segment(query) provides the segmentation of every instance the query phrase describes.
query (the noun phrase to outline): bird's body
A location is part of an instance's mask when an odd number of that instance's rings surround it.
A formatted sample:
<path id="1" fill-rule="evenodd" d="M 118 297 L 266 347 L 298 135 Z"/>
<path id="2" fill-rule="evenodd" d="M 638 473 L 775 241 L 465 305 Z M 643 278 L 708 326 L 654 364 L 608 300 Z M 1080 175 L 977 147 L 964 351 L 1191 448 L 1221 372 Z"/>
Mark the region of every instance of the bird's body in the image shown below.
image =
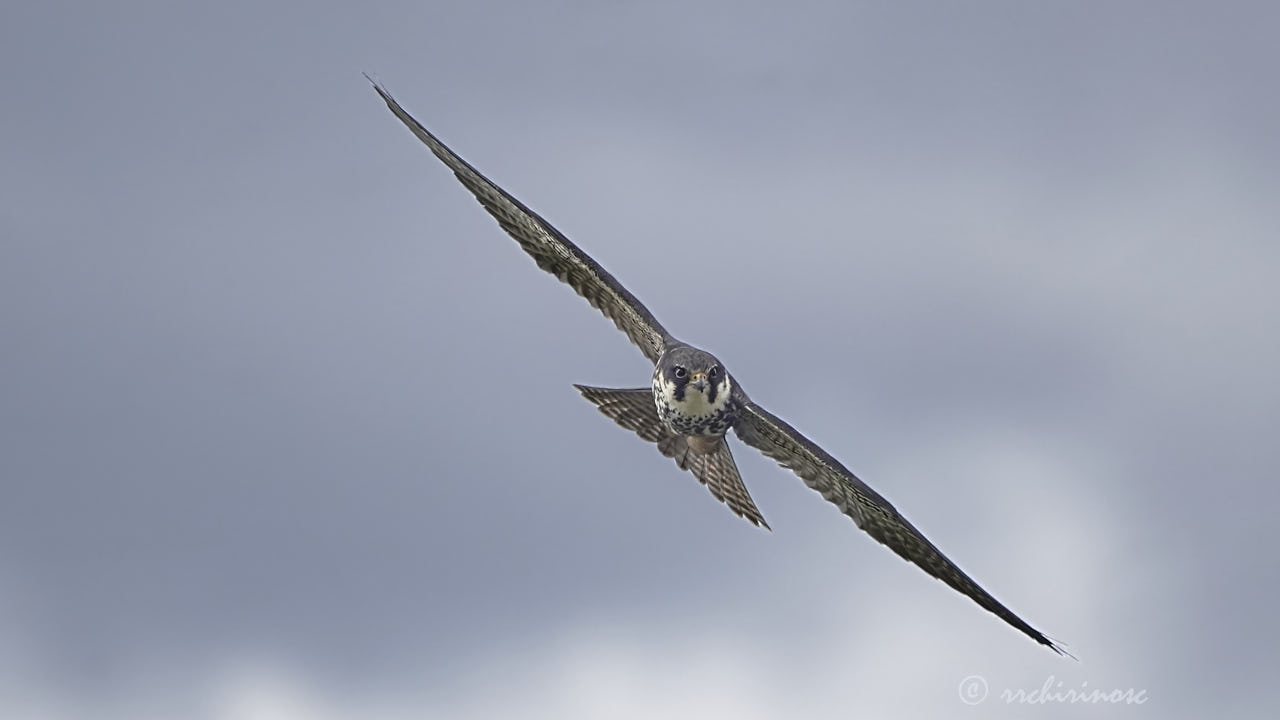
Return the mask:
<path id="1" fill-rule="evenodd" d="M 616 324 L 655 365 L 649 388 L 618 389 L 577 386 L 578 390 L 604 414 L 658 448 L 660 452 L 691 473 L 736 514 L 759 526 L 768 527 L 745 487 L 732 456 L 726 436 L 730 430 L 746 443 L 795 473 L 877 541 L 968 597 L 1039 643 L 1061 653 L 1061 647 L 1015 615 L 950 561 L 888 502 L 824 450 L 752 400 L 716 357 L 674 338 L 637 298 L 583 251 L 533 211 L 477 171 L 407 113 L 380 85 L 373 85 L 391 110 L 455 175 L 539 267 L 569 285 Z"/>

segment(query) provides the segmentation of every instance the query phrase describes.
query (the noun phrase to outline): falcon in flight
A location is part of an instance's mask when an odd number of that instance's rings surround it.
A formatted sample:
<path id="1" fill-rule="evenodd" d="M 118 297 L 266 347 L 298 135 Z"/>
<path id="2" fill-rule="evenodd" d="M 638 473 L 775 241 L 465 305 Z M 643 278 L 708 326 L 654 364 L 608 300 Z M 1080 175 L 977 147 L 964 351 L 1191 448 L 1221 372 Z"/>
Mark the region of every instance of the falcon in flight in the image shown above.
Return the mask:
<path id="1" fill-rule="evenodd" d="M 961 570 L 881 496 L 830 455 L 784 421 L 752 401 L 742 387 L 714 355 L 674 338 L 641 302 L 600 265 L 535 212 L 476 170 L 403 109 L 382 86 L 369 78 L 392 112 L 442 161 L 540 268 L 556 276 L 616 324 L 654 365 L 650 387 L 626 389 L 575 386 L 585 398 L 616 423 L 638 435 L 699 480 L 734 513 L 757 526 L 769 528 L 739 476 L 726 436 L 731 428 L 739 439 L 792 471 L 879 542 L 1049 649 L 1065 655 L 1061 646 L 1018 617 Z"/>

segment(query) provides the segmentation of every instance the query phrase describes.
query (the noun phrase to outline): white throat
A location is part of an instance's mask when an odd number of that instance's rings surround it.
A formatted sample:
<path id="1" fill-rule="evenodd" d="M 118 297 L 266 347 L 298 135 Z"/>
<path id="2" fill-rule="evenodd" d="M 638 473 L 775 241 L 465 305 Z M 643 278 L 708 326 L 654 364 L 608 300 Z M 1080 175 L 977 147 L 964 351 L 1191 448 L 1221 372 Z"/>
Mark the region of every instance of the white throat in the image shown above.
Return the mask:
<path id="1" fill-rule="evenodd" d="M 731 380 L 726 376 L 717 388 L 714 401 L 708 402 L 705 394 L 686 384 L 683 400 L 677 400 L 675 396 L 676 385 L 659 379 L 660 391 L 667 406 L 677 410 L 682 414 L 693 417 L 702 417 L 716 414 L 722 411 L 728 404 L 731 395 L 732 385 Z"/>

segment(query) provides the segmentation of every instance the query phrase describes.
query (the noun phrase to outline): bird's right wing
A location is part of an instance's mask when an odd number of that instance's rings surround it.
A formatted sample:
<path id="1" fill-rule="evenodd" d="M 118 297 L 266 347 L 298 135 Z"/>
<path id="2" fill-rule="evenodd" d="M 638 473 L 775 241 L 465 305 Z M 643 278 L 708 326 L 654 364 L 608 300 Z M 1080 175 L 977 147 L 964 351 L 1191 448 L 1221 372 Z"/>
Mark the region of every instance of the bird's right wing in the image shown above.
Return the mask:
<path id="1" fill-rule="evenodd" d="M 734 429 L 741 440 L 795 473 L 809 486 L 835 505 L 869 535 L 901 556 L 968 597 L 1036 641 L 1061 654 L 1066 654 L 1060 646 L 1021 619 L 982 588 L 949 559 L 887 501 L 821 448 L 783 421 L 753 402 L 747 402 Z"/>
<path id="2" fill-rule="evenodd" d="M 391 110 L 455 175 L 512 238 L 534 259 L 538 266 L 567 284 L 610 319 L 636 344 L 650 361 L 656 363 L 671 337 L 642 303 L 596 262 L 550 224 L 500 187 L 488 179 L 449 148 L 402 108 L 385 89 L 370 79 L 376 90 Z"/>

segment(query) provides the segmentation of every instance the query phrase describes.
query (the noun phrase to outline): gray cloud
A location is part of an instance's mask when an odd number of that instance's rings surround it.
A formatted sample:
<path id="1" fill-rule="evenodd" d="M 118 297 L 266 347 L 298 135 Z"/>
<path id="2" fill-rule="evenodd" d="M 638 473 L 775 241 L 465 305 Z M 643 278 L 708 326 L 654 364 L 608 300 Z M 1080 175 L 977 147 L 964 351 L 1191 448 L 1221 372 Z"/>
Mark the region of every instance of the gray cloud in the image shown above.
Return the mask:
<path id="1" fill-rule="evenodd" d="M 980 673 L 994 690 L 1039 687 L 1051 673 L 1069 687 L 1147 688 L 1152 702 L 1111 714 L 1264 716 L 1273 643 L 1275 452 L 1280 338 L 1275 329 L 1277 108 L 1268 71 L 1277 61 L 1267 8 L 1018 6 L 920 10 L 903 7 L 671 5 L 618 8 L 565 2 L 549 6 L 266 7 L 17 9 L 0 30 L 9 111 L 0 116 L 0 328 L 0 492 L 0 710 L 6 715 L 276 717 L 705 715 L 708 707 L 745 716 L 955 713 L 961 679 Z M 358 72 L 374 71 L 418 117 L 597 256 L 679 335 L 719 353 L 753 394 L 862 474 L 983 584 L 1083 657 L 1078 666 L 1053 658 L 867 539 L 790 475 L 741 448 L 738 463 L 776 533 L 752 531 L 656 454 L 598 417 L 569 384 L 644 385 L 644 360 L 592 310 L 523 257 L 447 173 L 380 106 Z M 1057 705 L 1038 709 L 1062 717 L 1100 709 Z M 1026 714 L 991 698 L 983 710 Z"/>

